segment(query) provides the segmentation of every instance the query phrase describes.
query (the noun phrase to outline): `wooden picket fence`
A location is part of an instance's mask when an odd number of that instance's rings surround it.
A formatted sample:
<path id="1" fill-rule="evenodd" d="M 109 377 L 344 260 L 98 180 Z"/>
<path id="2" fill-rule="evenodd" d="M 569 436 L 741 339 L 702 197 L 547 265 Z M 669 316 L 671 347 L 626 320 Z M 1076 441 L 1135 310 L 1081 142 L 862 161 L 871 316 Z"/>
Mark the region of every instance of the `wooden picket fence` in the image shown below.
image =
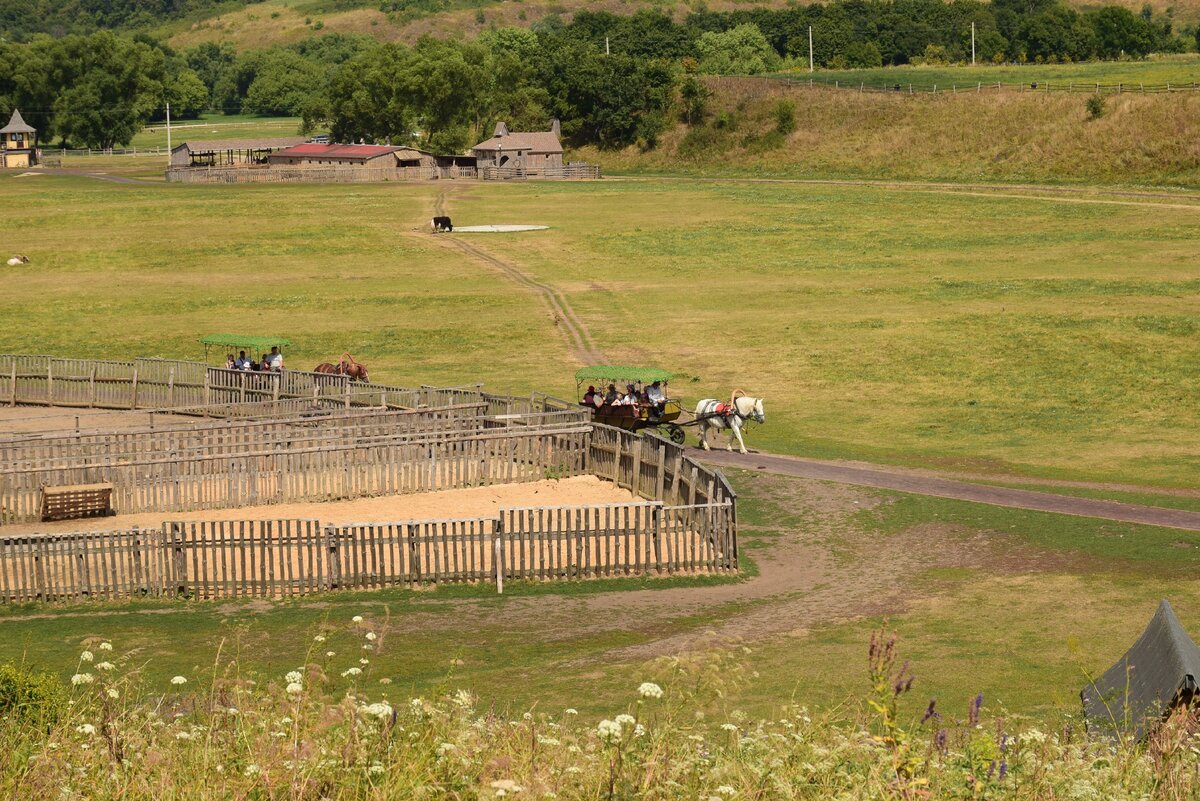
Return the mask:
<path id="1" fill-rule="evenodd" d="M 494 517 L 323 526 L 312 519 L 165 522 L 157 529 L 0 537 L 0 603 L 143 597 L 274 598 L 342 589 L 370 589 L 438 583 L 495 582 L 501 589 L 505 580 L 547 581 L 619 576 L 718 573 L 738 570 L 731 503 L 678 507 L 642 502 L 629 504 L 500 510 Z"/>

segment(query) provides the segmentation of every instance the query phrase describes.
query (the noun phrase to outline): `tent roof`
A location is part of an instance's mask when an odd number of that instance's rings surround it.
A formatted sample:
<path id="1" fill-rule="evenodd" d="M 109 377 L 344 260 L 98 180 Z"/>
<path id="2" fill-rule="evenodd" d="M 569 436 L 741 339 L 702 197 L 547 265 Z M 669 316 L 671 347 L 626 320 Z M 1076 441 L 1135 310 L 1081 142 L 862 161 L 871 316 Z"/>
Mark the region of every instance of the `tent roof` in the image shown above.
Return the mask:
<path id="1" fill-rule="evenodd" d="M 35 133 L 37 130 L 25 123 L 19 111 L 14 109 L 9 122 L 4 128 L 0 128 L 0 134 L 11 133 Z"/>
<path id="2" fill-rule="evenodd" d="M 1200 678 L 1200 651 L 1176 617 L 1168 601 L 1164 598 L 1143 633 L 1121 659 L 1093 683 L 1084 686 L 1081 696 L 1089 728 L 1110 734 L 1130 733 L 1140 740 L 1167 714 L 1180 696 L 1189 697 L 1197 692 L 1197 682 Z"/>
<path id="3" fill-rule="evenodd" d="M 228 334 L 210 334 L 200 338 L 199 342 L 206 345 L 215 345 L 239 348 L 245 347 L 254 350 L 264 349 L 268 350 L 273 346 L 285 347 L 291 345 L 291 341 L 281 337 Z"/>
<path id="4" fill-rule="evenodd" d="M 644 383 L 651 383 L 655 381 L 666 381 L 673 377 L 671 373 L 662 369 L 615 366 L 591 366 L 577 370 L 575 376 L 578 382 L 590 380 L 633 381 Z"/>

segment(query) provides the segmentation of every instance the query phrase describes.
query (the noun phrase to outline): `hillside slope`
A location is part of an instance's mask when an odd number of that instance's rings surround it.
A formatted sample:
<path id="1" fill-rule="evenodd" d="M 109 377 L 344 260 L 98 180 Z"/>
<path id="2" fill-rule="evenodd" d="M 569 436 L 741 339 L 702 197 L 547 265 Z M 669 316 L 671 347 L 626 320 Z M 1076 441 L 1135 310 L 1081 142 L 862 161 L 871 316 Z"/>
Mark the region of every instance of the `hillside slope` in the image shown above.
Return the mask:
<path id="1" fill-rule="evenodd" d="M 713 93 L 703 125 L 675 124 L 651 151 L 605 152 L 585 147 L 573 157 L 597 161 L 608 171 L 660 171 L 793 177 L 850 177 L 880 179 L 1122 184 L 1200 187 L 1200 94 L 1106 96 L 1104 114 L 1089 120 L 1085 94 L 968 93 L 929 95 L 862 94 L 848 90 L 779 87 L 754 79 L 725 79 L 709 83 Z M 786 135 L 780 131 L 781 103 L 785 119 L 790 109 L 796 129 Z"/>

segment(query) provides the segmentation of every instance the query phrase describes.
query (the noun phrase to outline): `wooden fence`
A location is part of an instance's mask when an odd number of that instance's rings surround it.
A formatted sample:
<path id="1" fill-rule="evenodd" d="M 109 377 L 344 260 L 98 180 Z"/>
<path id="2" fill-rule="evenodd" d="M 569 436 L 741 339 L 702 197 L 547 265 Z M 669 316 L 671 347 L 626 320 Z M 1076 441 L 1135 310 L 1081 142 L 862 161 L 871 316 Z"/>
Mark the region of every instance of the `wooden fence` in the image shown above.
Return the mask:
<path id="1" fill-rule="evenodd" d="M 495 517 L 322 526 L 317 520 L 293 519 L 163 523 L 162 527 L 86 533 L 0 537 L 0 602 L 16 602 L 178 596 L 206 599 L 248 597 L 269 598 L 307 594 L 336 589 L 367 589 L 451 582 L 496 582 L 517 579 L 542 581 L 637 575 L 720 573 L 737 570 L 732 533 L 732 504 L 669 508 L 656 502 L 613 505 L 500 510 Z"/>

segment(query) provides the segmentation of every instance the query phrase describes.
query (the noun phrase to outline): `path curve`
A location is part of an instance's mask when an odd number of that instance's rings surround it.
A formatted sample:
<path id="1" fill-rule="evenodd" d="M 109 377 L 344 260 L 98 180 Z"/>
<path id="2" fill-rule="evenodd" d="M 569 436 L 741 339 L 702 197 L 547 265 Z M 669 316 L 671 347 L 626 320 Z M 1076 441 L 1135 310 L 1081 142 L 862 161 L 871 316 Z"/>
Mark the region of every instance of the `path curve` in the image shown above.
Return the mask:
<path id="1" fill-rule="evenodd" d="M 1130 504 L 1113 501 L 1066 496 L 1050 493 L 977 484 L 934 477 L 899 468 L 870 468 L 817 460 L 763 453 L 743 454 L 725 451 L 692 454 L 698 459 L 715 465 L 762 471 L 791 476 L 886 489 L 916 494 L 1008 507 L 1195 531 L 1200 531 L 1200 512 Z"/>

